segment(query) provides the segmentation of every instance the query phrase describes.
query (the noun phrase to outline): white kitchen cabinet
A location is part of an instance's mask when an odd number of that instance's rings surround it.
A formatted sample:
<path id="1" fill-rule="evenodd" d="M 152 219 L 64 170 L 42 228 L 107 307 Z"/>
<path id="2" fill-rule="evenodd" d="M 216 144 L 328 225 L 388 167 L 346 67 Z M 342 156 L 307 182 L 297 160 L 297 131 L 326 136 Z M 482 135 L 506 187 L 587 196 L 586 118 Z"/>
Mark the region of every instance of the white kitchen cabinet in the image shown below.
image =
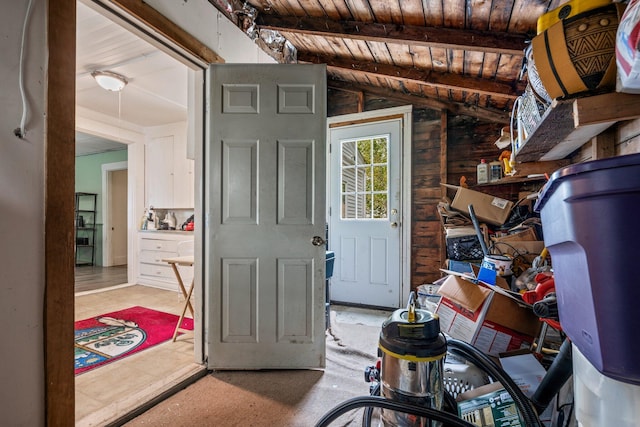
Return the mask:
<path id="1" fill-rule="evenodd" d="M 149 285 L 175 291 L 179 290 L 177 279 L 170 265 L 162 259 L 193 254 L 194 240 L 193 233 L 187 232 L 145 231 L 139 232 L 138 284 Z M 181 276 L 186 287 L 190 284 L 193 277 L 193 267 L 179 267 Z"/>
<path id="2" fill-rule="evenodd" d="M 181 146 L 179 152 L 176 152 L 174 164 L 173 187 L 174 185 L 173 198 L 173 204 L 172 208 L 194 208 L 194 160 L 186 158 L 186 146 Z M 178 160 L 178 155 L 182 156 Z"/>
<path id="3" fill-rule="evenodd" d="M 187 131 L 185 122 L 146 129 L 145 146 L 145 179 L 146 207 L 152 206 L 156 208 L 194 208 L 194 160 L 187 158 Z"/>

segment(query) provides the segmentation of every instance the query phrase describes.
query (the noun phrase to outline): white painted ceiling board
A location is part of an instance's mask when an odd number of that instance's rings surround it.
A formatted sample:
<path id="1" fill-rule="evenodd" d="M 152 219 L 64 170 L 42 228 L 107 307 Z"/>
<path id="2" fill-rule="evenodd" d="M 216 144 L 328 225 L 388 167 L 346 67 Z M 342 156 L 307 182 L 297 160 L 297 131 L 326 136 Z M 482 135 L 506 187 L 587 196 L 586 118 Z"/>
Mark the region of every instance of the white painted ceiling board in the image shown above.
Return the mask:
<path id="1" fill-rule="evenodd" d="M 76 104 L 80 111 L 86 109 L 103 115 L 111 126 L 117 126 L 124 123 L 140 127 L 150 127 L 187 120 L 187 96 L 188 70 L 186 66 L 126 29 L 108 19 L 95 10 L 79 1 L 77 7 Z M 120 93 L 106 91 L 97 85 L 90 73 L 96 70 L 109 71 L 121 74 L 127 78 L 128 83 Z M 76 141 L 76 153 L 95 152 L 99 148 L 101 137 L 90 141 L 87 137 L 78 137 Z M 78 146 L 84 144 L 91 144 L 90 148 L 84 149 Z M 109 144 L 105 144 L 105 152 L 114 148 Z"/>

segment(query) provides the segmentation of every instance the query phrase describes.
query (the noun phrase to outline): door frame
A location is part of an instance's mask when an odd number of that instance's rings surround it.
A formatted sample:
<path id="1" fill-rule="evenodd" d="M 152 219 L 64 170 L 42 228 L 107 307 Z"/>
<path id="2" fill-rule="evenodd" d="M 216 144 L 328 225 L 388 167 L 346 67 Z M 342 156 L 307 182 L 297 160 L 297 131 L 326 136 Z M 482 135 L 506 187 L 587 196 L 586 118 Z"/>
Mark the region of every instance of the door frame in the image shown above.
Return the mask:
<path id="1" fill-rule="evenodd" d="M 122 170 L 128 170 L 128 161 L 123 161 L 105 164 L 102 164 L 102 207 L 103 227 L 102 258 L 102 266 L 107 267 L 112 266 L 113 260 L 111 254 L 111 233 L 107 232 L 110 228 L 112 220 L 111 215 L 111 195 L 110 191 L 111 189 L 110 176 L 112 172 Z M 132 196 L 129 183 L 127 186 L 127 224 L 136 224 L 131 217 L 133 210 L 128 207 L 132 205 Z M 133 240 L 127 231 L 127 251 L 133 251 Z"/>
<path id="2" fill-rule="evenodd" d="M 401 279 L 399 295 L 401 299 L 400 304 L 408 299 L 411 288 L 411 190 L 411 165 L 412 141 L 412 105 L 403 106 L 337 116 L 327 118 L 326 170 L 327 182 L 326 198 L 330 201 L 331 180 L 335 177 L 331 177 L 331 158 L 330 154 L 331 132 L 333 128 L 345 127 L 365 123 L 371 123 L 396 118 L 401 119 L 401 132 L 402 138 L 400 150 L 401 199 L 402 197 L 400 221 L 402 225 L 400 237 L 400 272 Z M 329 218 L 329 203 L 327 203 L 327 218 Z M 331 229 L 329 229 L 329 240 L 332 240 Z"/>
<path id="3" fill-rule="evenodd" d="M 74 174 L 61 173 L 60 170 L 73 170 L 75 151 L 74 145 L 68 142 L 74 138 L 76 120 L 75 107 L 75 48 L 76 26 L 74 17 L 76 0 L 48 0 L 46 18 L 49 24 L 46 33 L 48 44 L 48 68 L 46 72 L 46 104 L 47 122 L 45 139 L 47 143 L 45 155 L 47 165 L 45 179 L 44 209 L 57 215 L 45 215 L 45 293 L 43 321 L 47 326 L 44 330 L 44 353 L 50 356 L 46 358 L 44 370 L 45 382 L 44 399 L 45 425 L 65 425 L 75 418 L 75 376 L 73 368 L 73 348 L 67 344 L 73 340 L 74 316 L 73 292 L 74 270 L 74 252 L 69 246 L 69 236 L 74 236 Z M 129 28 L 134 25 L 137 32 L 148 37 L 152 34 L 157 45 L 169 50 L 182 61 L 187 61 L 206 85 L 206 71 L 209 64 L 223 61 L 214 51 L 148 5 L 141 2 L 136 3 L 113 0 L 108 4 L 103 4 L 101 0 L 81 0 L 106 9 L 116 20 Z M 196 114 L 195 124 L 202 129 L 196 130 L 197 141 L 195 149 L 196 157 L 202 154 L 205 142 L 203 137 L 207 124 L 203 120 L 203 114 Z M 202 179 L 195 181 L 196 191 L 196 210 L 202 210 Z M 202 241 L 196 235 L 196 260 L 201 260 Z M 193 347 L 198 347 L 201 337 L 197 336 Z M 200 274 L 201 268 L 196 265 L 195 274 Z M 202 351 L 199 355 L 196 349 L 196 357 L 203 358 Z M 60 222 L 60 215 L 66 219 Z M 204 112 L 204 101 L 201 106 Z"/>

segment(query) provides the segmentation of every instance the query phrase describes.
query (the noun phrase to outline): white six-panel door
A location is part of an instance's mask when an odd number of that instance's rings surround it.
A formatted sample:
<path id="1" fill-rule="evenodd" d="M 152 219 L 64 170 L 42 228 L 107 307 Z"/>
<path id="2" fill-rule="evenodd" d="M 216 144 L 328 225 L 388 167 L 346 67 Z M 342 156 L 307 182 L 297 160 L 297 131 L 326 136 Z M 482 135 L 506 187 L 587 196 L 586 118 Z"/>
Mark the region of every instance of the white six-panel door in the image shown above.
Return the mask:
<path id="1" fill-rule="evenodd" d="M 317 368 L 325 365 L 324 289 L 325 285 L 325 191 L 326 69 L 323 65 L 222 64 L 211 67 L 210 106 L 211 133 L 206 151 L 206 185 L 205 278 L 208 367 L 215 369 Z"/>

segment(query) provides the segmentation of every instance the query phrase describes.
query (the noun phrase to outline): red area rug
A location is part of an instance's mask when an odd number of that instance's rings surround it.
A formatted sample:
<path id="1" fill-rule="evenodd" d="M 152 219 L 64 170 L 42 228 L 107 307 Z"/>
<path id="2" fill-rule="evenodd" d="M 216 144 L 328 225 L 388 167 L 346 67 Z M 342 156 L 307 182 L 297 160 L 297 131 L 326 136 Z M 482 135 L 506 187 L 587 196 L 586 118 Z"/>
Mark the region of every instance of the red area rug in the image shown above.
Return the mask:
<path id="1" fill-rule="evenodd" d="M 171 339 L 180 316 L 137 306 L 130 308 L 75 322 L 75 375 L 79 374 L 131 355 Z M 180 328 L 193 331 L 193 320 L 185 317 Z"/>

